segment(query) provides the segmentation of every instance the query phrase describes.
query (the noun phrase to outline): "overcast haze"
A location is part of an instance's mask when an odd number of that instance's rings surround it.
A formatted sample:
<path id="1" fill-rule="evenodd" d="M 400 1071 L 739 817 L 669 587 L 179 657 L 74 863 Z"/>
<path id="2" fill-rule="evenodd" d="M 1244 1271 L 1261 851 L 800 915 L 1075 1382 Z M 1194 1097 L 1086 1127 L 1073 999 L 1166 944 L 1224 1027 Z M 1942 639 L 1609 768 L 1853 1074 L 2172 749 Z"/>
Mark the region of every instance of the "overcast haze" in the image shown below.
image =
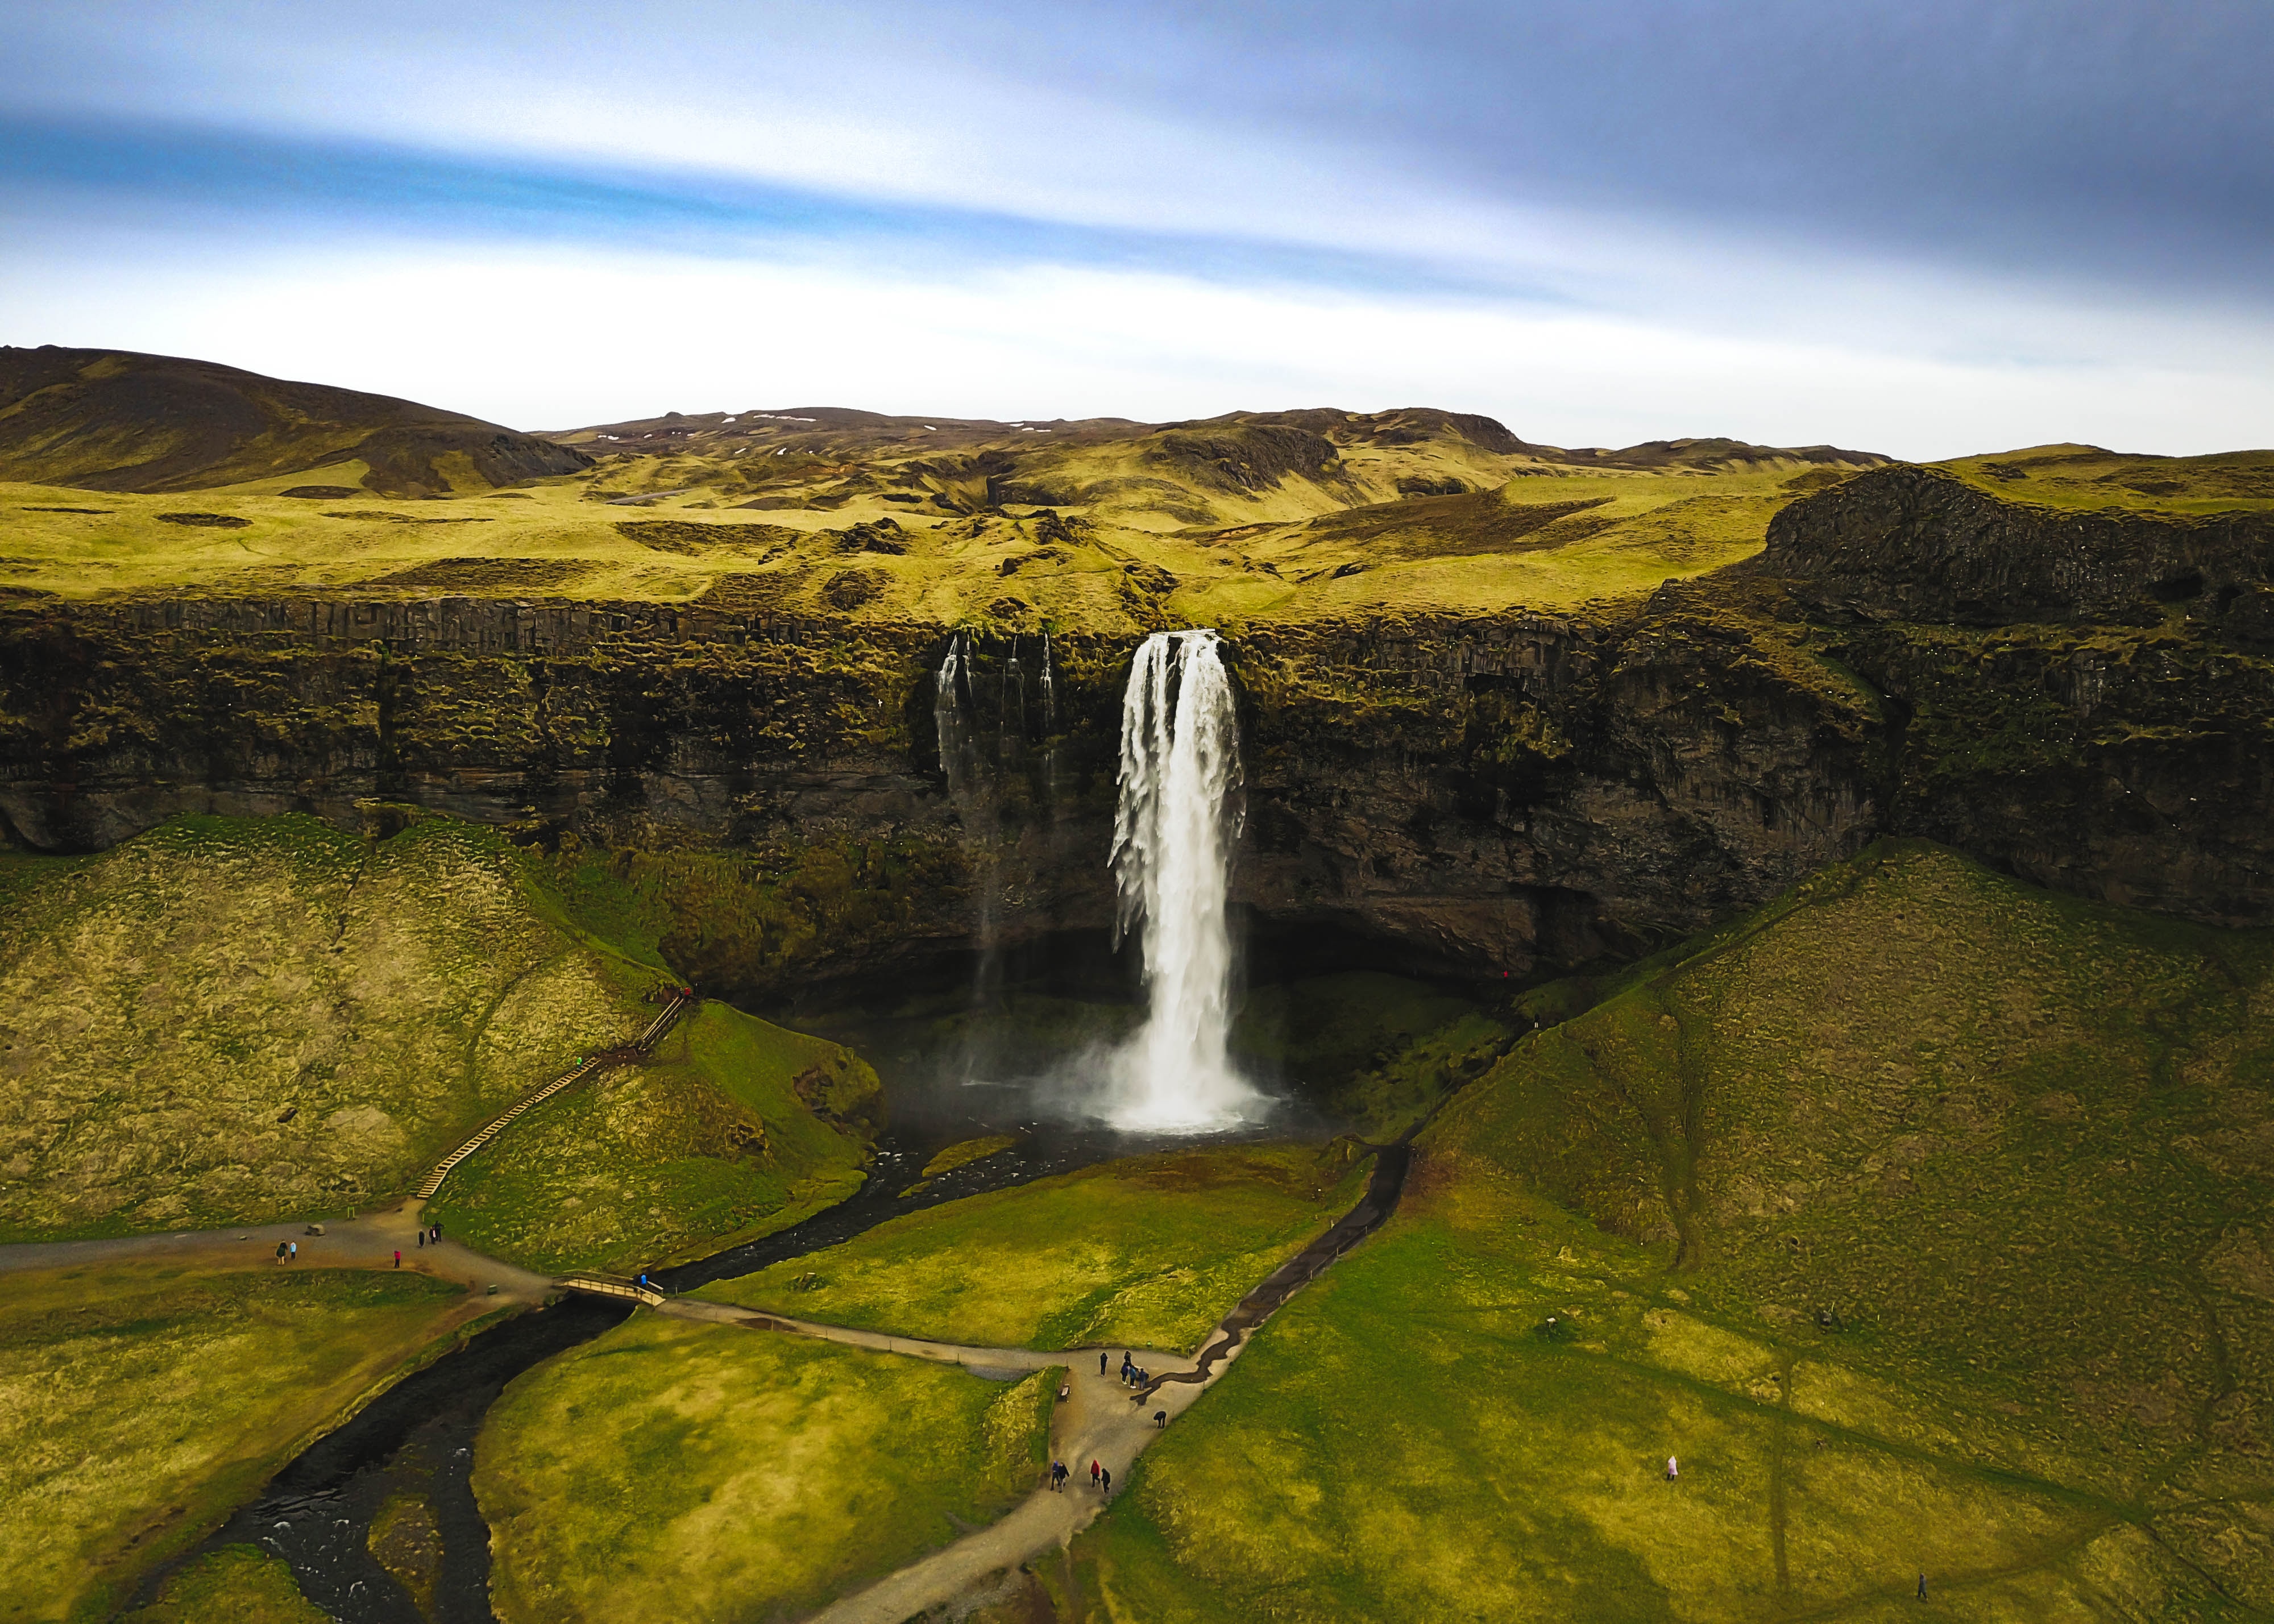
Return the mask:
<path id="1" fill-rule="evenodd" d="M 1586 4 L 1287 6 L 682 4 L 620 9 L 398 3 L 7 5 L 0 83 L 0 341 L 143 348 L 406 395 L 535 428 L 654 413 L 817 403 L 1001 417 L 1199 417 L 1237 408 L 1432 404 L 1495 414 L 1527 438 L 1571 445 L 1713 432 L 1779 443 L 1834 442 L 1923 458 L 2067 439 L 2170 453 L 2274 443 L 2274 8 L 2262 4 Z"/>

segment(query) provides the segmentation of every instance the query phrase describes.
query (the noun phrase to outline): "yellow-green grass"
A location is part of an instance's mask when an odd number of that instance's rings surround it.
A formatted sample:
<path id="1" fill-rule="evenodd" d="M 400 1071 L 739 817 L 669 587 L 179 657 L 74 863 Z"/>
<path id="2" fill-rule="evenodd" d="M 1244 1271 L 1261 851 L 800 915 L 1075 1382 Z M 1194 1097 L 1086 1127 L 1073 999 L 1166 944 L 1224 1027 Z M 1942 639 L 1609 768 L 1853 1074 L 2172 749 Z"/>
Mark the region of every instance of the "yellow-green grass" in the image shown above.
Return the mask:
<path id="1" fill-rule="evenodd" d="M 1362 1192 L 1367 1169 L 1312 1146 L 1272 1143 L 1179 1150 L 1110 1162 L 1006 1191 L 990 1192 L 892 1221 L 835 1248 L 700 1289 L 697 1296 L 814 1320 L 977 1346 L 1194 1348 L 1246 1293 L 1339 1216 Z"/>
<path id="2" fill-rule="evenodd" d="M 391 838 L 370 843 L 302 815 L 265 819 L 184 817 L 80 862 L 1 858 L 0 979 L 0 1239 L 102 1235 L 338 1212 L 404 1188 L 481 1123 L 592 1047 L 623 1041 L 651 1014 L 636 995 L 661 977 L 571 931 L 533 888 L 523 857 L 493 831 L 445 819 L 423 818 Z"/>
<path id="3" fill-rule="evenodd" d="M 607 1071 L 546 1101 L 453 1171 L 428 1207 L 428 1217 L 475 1249 L 547 1272 L 579 1267 L 626 1270 L 772 1231 L 849 1195 L 862 1180 L 865 1122 L 880 1096 L 873 1071 L 840 1045 L 785 1030 L 715 1002 L 703 1002 L 660 1041 L 648 1064 Z"/>
<path id="4" fill-rule="evenodd" d="M 476 1452 L 475 1488 L 493 1531 L 493 1590 L 499 1616 L 511 1624 L 794 1617 L 991 1519 L 1038 1482 L 1058 1372 L 1043 1371 L 1013 1385 L 987 1381 L 955 1367 L 726 1327 L 642 1315 L 516 1380 L 489 1414 Z"/>
<path id="5" fill-rule="evenodd" d="M 1517 505 L 1600 503 L 1529 538 L 1517 552 L 1479 551 L 1424 521 L 1354 541 L 1332 528 L 1351 501 L 1394 502 L 1394 471 L 1320 488 L 1298 477 L 1251 495 L 1153 480 L 1133 507 L 1109 494 L 1046 520 L 1027 508 L 965 517 L 916 511 L 869 491 L 818 507 L 745 511 L 722 500 L 715 482 L 742 479 L 742 465 L 692 457 L 621 464 L 539 482 L 524 490 L 424 500 L 285 499 L 291 478 L 171 496 L 94 494 L 56 487 L 0 484 L 0 585 L 73 598 L 129 592 L 230 594 L 319 590 L 414 598 L 454 595 L 757 603 L 849 618 L 1079 627 L 1127 634 L 1160 623 L 1333 617 L 1385 606 L 1478 609 L 1518 605 L 1565 605 L 1628 594 L 1744 557 L 1760 546 L 1768 518 L 1811 475 L 1787 463 L 1721 471 L 1587 471 L 1511 480 L 1501 500 Z M 621 488 L 680 492 L 651 508 L 617 508 L 593 498 Z M 1125 452 L 1108 446 L 1077 455 L 1081 486 Z M 245 522 L 240 527 L 182 526 L 158 516 L 188 511 Z M 882 552 L 844 532 L 888 520 L 896 529 Z M 1152 509 L 1164 491 L 1185 490 L 1171 530 Z M 1472 484 L 1522 462 L 1495 457 L 1464 475 Z M 362 470 L 349 463 L 336 476 L 351 485 Z M 1402 461 L 1438 467 L 1419 449 Z"/>
<path id="6" fill-rule="evenodd" d="M 2074 444 L 2060 444 L 1956 459 L 1939 464 L 1970 485 L 2007 500 L 2068 509 L 2121 508 L 2194 514 L 2274 510 L 2274 450 L 2243 451 L 2189 457 L 2141 456 Z"/>
<path id="7" fill-rule="evenodd" d="M 1282 1618 L 1867 1619 L 1904 1612 L 1924 1572 L 1939 1615 L 1987 1620 L 2255 1617 L 2274 1604 L 2274 1234 L 2267 1207 L 2274 1169 L 2274 944 L 2033 891 L 1924 844 L 1893 843 L 1813 880 L 1759 915 L 1638 968 L 1597 1008 L 1526 1041 L 1425 1132 L 1400 1214 L 1267 1326 L 1236 1369 L 1141 1464 L 1129 1496 L 1082 1545 L 1080 1616 L 1141 1620 Z"/>
<path id="8" fill-rule="evenodd" d="M 155 1601 L 124 1616 L 129 1624 L 324 1624 L 328 1616 L 305 1599 L 288 1565 L 251 1545 L 230 1545 L 202 1555 L 167 1580 Z"/>
<path id="9" fill-rule="evenodd" d="M 270 1267 L 219 1274 L 148 1261 L 10 1274 L 0 1296 L 0 1617 L 37 1620 L 103 1616 L 124 1602 L 141 1573 L 203 1536 L 304 1446 L 442 1337 L 481 1312 L 480 1300 L 419 1274 Z"/>
<path id="10" fill-rule="evenodd" d="M 927 1179 L 937 1177 L 960 1168 L 1012 1148 L 1020 1142 L 1020 1136 L 1013 1134 L 996 1134 L 960 1141 L 946 1147 L 931 1157 L 922 1171 L 921 1177 Z"/>

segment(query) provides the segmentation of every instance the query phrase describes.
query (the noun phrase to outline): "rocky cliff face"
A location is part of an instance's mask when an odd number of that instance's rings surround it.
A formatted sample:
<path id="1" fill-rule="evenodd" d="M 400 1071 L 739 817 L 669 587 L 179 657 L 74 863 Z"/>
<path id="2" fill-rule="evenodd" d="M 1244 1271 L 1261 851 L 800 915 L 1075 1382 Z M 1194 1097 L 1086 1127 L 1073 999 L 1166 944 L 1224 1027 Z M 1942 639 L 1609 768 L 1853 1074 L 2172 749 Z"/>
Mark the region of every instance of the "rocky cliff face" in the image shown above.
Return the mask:
<path id="1" fill-rule="evenodd" d="M 1751 568 L 1789 582 L 1826 614 L 1990 626 L 2044 620 L 2142 624 L 2159 623 L 2166 605 L 2181 605 L 2204 627 L 2254 641 L 2274 640 L 2274 515 L 2249 511 L 2197 515 L 2116 510 L 2079 511 L 1999 499 L 1939 470 L 1907 466 L 1872 470 L 1787 508 L 1771 521 L 1765 552 Z"/>
<path id="2" fill-rule="evenodd" d="M 1786 510 L 1764 562 L 1586 614 L 1407 617 L 1236 630 L 1249 787 L 1237 894 L 1265 927 L 1362 937 L 1386 960 L 1518 975 L 1689 932 L 1756 904 L 1883 833 L 1928 835 L 2042 883 L 2224 923 L 2274 918 L 2274 661 L 2247 633 L 2248 524 L 2042 531 L 1954 481 L 1901 469 L 1865 475 Z M 714 607 L 306 598 L 20 605 L 0 611 L 0 814 L 11 841 L 47 850 L 101 848 L 181 810 L 311 811 L 349 823 L 415 801 L 608 861 L 674 913 L 680 963 L 746 988 L 878 966 L 900 956 L 1103 928 L 1124 640 L 1058 636 L 1046 706 L 1036 638 L 975 643 L 951 712 L 968 756 L 953 792 L 941 759 L 935 680 L 946 637 L 934 626 L 861 628 Z M 2160 601 L 2175 562 L 2203 573 L 2202 599 Z"/>

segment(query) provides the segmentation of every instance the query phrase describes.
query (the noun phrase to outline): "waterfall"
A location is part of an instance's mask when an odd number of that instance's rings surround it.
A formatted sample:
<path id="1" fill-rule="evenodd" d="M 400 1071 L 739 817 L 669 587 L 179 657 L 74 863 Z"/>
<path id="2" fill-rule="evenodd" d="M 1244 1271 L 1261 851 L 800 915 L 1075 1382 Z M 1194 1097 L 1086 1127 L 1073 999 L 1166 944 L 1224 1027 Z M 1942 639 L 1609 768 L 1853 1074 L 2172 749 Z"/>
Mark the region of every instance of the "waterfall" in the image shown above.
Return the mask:
<path id="1" fill-rule="evenodd" d="M 1018 656 L 1018 639 L 1015 633 L 1012 639 L 1010 654 L 1005 673 L 998 724 L 998 732 L 1003 754 L 1015 760 L 1023 754 L 1026 726 L 1025 691 L 1023 673 Z"/>
<path id="2" fill-rule="evenodd" d="M 1118 893 L 1115 944 L 1133 928 L 1141 927 L 1149 1019 L 1118 1056 L 1118 1097 L 1110 1114 L 1118 1127 L 1157 1130 L 1197 1129 L 1230 1124 L 1261 1102 L 1232 1067 L 1228 1055 L 1231 951 L 1226 915 L 1229 842 L 1236 831 L 1232 798 L 1239 786 L 1237 725 L 1231 684 L 1212 629 L 1153 634 L 1137 651 L 1124 698 L 1119 796 L 1111 861 Z"/>
<path id="3" fill-rule="evenodd" d="M 1046 628 L 1043 634 L 1040 685 L 1043 713 L 1043 728 L 1044 740 L 1043 779 L 1043 801 L 1053 824 L 1057 819 L 1058 771 L 1057 720 L 1053 658 L 1050 634 Z"/>
<path id="4" fill-rule="evenodd" d="M 960 689 L 965 674 L 965 634 L 958 631 L 951 637 L 936 678 L 934 711 L 939 756 L 951 800 L 960 806 L 970 784 L 972 767 L 969 733 L 963 712 Z"/>

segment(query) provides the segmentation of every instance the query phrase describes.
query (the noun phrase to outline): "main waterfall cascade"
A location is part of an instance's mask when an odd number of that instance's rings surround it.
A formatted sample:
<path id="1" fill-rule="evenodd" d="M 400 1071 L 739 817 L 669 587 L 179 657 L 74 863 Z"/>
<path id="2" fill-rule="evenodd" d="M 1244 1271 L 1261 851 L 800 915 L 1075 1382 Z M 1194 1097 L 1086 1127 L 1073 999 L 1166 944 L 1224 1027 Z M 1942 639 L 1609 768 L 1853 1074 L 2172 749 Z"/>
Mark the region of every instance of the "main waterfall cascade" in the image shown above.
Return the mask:
<path id="1" fill-rule="evenodd" d="M 1118 886 L 1116 944 L 1134 928 L 1141 929 L 1144 975 L 1150 1004 L 1147 1022 L 1118 1053 L 1110 1116 L 1118 1128 L 1156 1131 L 1195 1131 L 1230 1125 L 1254 1113 L 1265 1102 L 1234 1069 L 1229 1057 L 1232 954 L 1227 913 L 1230 845 L 1237 831 L 1234 797 L 1241 784 L 1235 699 L 1216 632 L 1207 629 L 1152 634 L 1138 650 L 1124 698 L 1118 805 L 1111 863 Z"/>

